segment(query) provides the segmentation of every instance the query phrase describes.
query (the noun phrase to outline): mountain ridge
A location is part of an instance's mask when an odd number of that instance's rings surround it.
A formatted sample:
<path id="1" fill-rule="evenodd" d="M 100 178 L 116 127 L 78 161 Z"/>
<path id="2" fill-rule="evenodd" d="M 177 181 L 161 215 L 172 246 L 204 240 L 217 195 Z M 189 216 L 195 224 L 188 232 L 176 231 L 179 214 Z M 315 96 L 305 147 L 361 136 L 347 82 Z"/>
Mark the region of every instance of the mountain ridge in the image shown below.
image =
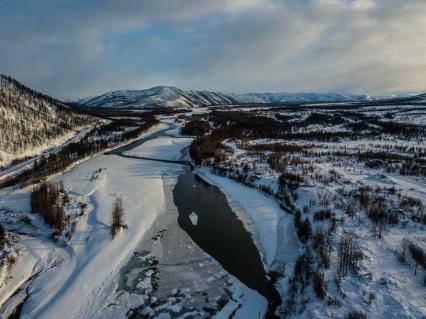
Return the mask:
<path id="1" fill-rule="evenodd" d="M 362 95 L 335 93 L 251 93 L 244 94 L 232 93 L 226 93 L 204 90 L 185 90 L 172 86 L 156 86 L 148 89 L 136 90 L 118 90 L 110 91 L 94 97 L 84 98 L 68 101 L 71 105 L 90 108 L 103 107 L 141 108 L 150 107 L 192 107 L 222 105 L 233 105 L 253 103 L 303 103 L 326 102 L 353 102 L 366 101 L 370 98 L 366 95 Z"/>

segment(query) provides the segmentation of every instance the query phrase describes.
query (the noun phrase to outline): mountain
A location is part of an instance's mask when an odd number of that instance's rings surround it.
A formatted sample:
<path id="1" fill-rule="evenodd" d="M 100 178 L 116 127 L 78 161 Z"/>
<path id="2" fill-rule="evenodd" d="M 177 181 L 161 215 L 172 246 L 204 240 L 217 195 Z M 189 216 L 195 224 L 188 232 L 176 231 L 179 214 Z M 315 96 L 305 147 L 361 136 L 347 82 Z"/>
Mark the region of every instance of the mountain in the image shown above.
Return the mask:
<path id="1" fill-rule="evenodd" d="M 172 107 L 194 107 L 204 105 L 234 104 L 239 103 L 232 96 L 220 93 L 204 91 L 185 91 L 175 87 L 162 86 L 158 86 L 144 90 L 121 90 L 109 92 L 96 97 L 81 99 L 70 102 L 74 105 L 91 108 L 100 107 L 119 107 L 123 108 L 128 107 L 134 108 L 153 107 L 161 107 L 165 106 Z"/>
<path id="2" fill-rule="evenodd" d="M 139 108 L 150 107 L 192 107 L 218 105 L 231 105 L 251 103 L 300 103 L 325 102 L 364 101 L 369 98 L 364 95 L 356 95 L 332 93 L 250 93 L 246 94 L 224 93 L 209 91 L 183 90 L 175 87 L 165 86 L 158 86 L 144 90 L 123 90 L 108 92 L 99 96 L 74 100 L 70 104 L 75 106 L 92 108 L 103 107 Z"/>
<path id="3" fill-rule="evenodd" d="M 421 103 L 425 103 L 426 101 L 426 93 L 418 95 L 414 97 L 413 98 L 414 102 Z"/>
<path id="4" fill-rule="evenodd" d="M 15 80 L 0 73 L 0 167 L 8 164 L 13 160 L 36 154 L 50 147 L 58 145 L 66 139 L 71 137 L 79 130 L 95 122 L 95 118 L 81 113 L 65 105 L 61 102 L 51 97 L 35 91 L 27 87 Z"/>
<path id="5" fill-rule="evenodd" d="M 257 99 L 265 103 L 288 103 L 325 102 L 347 102 L 364 101 L 368 100 L 368 96 L 366 95 L 338 94 L 340 93 L 250 93 L 245 95 L 246 97 L 253 98 L 253 101 Z"/>

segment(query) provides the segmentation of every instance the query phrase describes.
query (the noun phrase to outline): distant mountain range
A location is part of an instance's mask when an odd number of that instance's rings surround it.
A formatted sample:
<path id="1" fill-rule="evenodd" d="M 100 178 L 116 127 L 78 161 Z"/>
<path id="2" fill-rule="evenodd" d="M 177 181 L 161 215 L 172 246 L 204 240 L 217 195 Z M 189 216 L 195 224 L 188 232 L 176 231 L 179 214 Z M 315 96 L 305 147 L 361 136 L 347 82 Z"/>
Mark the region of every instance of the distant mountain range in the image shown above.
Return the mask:
<path id="1" fill-rule="evenodd" d="M 108 92 L 99 96 L 80 99 L 68 102 L 72 105 L 90 108 L 106 107 L 129 108 L 160 107 L 193 107 L 219 105 L 234 105 L 252 103 L 308 103 L 331 102 L 349 102 L 366 101 L 370 98 L 366 95 L 359 95 L 332 93 L 251 93 L 245 94 L 225 93 L 209 91 L 183 90 L 175 87 L 165 86 L 158 86 L 149 89 L 141 90 L 123 90 Z"/>

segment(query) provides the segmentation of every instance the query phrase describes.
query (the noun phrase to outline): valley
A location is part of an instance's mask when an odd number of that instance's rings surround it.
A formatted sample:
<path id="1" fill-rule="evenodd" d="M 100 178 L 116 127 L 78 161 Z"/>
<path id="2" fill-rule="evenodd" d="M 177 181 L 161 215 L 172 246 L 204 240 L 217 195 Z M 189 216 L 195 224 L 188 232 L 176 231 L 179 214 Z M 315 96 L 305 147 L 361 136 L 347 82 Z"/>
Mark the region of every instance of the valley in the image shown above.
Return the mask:
<path id="1" fill-rule="evenodd" d="M 87 1 L 77 0 L 0 0 L 0 319 L 426 319 L 426 0 L 222 0 Z"/>
<path id="2" fill-rule="evenodd" d="M 0 171 L 0 222 L 3 228 L 0 298 L 0 312 L 3 318 L 252 318 L 363 318 L 367 316 L 393 318 L 420 318 L 425 315 L 425 204 L 425 104 L 417 98 L 404 101 L 286 105 L 256 104 L 144 109 L 108 108 L 80 110 L 96 120 L 92 127 L 81 129 L 71 141 Z M 115 227 L 111 214 L 118 201 L 124 215 Z"/>

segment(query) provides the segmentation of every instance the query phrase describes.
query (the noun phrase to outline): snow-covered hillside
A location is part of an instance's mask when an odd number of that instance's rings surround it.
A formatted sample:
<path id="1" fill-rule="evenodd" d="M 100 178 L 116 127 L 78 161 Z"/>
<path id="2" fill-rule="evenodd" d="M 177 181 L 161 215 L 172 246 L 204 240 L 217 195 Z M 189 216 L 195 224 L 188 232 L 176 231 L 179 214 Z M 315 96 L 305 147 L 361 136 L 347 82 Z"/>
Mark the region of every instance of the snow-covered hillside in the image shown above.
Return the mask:
<path id="1" fill-rule="evenodd" d="M 130 107 L 134 108 L 151 107 L 191 107 L 221 105 L 230 105 L 250 103 L 291 103 L 322 102 L 365 101 L 369 98 L 364 95 L 356 95 L 332 93 L 252 93 L 246 94 L 224 93 L 209 91 L 198 91 L 192 90 L 186 91 L 175 87 L 163 86 L 158 86 L 144 90 L 121 90 L 109 92 L 96 97 L 83 98 L 70 102 L 73 104 L 82 107 Z"/>
<path id="2" fill-rule="evenodd" d="M 0 74 L 0 167 L 7 165 L 14 160 L 37 154 L 50 147 L 62 144 L 67 139 L 75 135 L 77 131 L 95 122 L 95 118 L 86 115 L 75 111 L 59 101 L 28 88 L 9 77 Z"/>
<path id="3" fill-rule="evenodd" d="M 84 107 L 130 107 L 135 108 L 164 106 L 175 107 L 194 107 L 202 105 L 211 105 L 234 104 L 238 104 L 237 100 L 230 96 L 225 94 L 205 91 L 184 91 L 175 87 L 158 86 L 145 90 L 120 90 L 106 93 L 96 97 L 74 101 L 74 104 Z"/>

